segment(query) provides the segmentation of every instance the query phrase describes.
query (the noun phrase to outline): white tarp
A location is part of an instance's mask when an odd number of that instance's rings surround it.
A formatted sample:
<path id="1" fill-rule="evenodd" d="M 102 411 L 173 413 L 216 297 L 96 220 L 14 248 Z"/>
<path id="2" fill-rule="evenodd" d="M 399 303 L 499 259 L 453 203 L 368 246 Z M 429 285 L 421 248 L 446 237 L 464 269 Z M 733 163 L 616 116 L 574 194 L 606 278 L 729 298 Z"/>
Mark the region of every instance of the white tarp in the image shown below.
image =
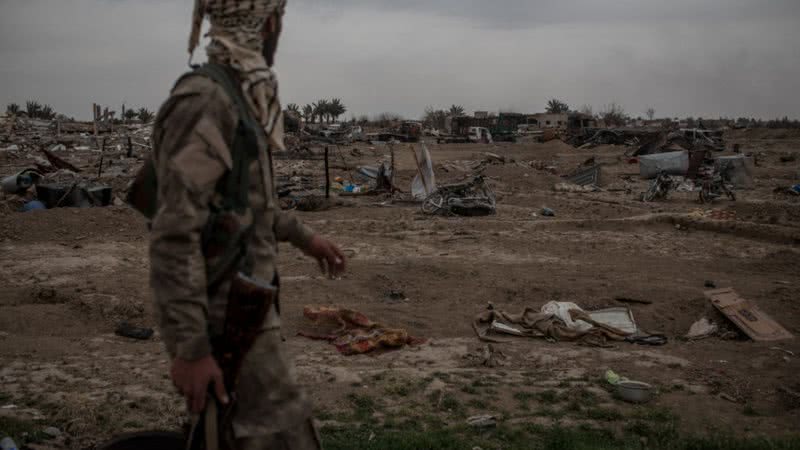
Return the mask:
<path id="1" fill-rule="evenodd" d="M 425 199 L 436 190 L 435 175 L 433 169 L 433 163 L 429 151 L 424 144 L 413 150 L 415 153 L 415 163 L 418 164 L 418 175 L 413 179 L 411 188 L 412 196 L 416 199 Z"/>
<path id="2" fill-rule="evenodd" d="M 661 153 L 639 156 L 640 174 L 644 179 L 651 179 L 656 177 L 661 171 L 665 171 L 670 175 L 678 175 L 685 176 L 689 168 L 689 155 L 687 151 Z"/>

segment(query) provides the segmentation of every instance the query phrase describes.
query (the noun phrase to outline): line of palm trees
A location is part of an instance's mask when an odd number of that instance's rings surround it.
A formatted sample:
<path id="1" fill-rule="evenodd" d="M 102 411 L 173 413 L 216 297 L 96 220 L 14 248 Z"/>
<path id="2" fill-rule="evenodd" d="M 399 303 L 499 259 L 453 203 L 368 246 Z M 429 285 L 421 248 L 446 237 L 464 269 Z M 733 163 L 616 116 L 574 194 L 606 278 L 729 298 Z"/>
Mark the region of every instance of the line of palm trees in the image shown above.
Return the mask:
<path id="1" fill-rule="evenodd" d="M 310 104 L 307 104 L 301 108 L 298 104 L 291 103 L 286 106 L 287 110 L 304 119 L 308 123 L 316 123 L 317 117 L 320 123 L 329 123 L 337 121 L 339 117 L 346 113 L 348 110 L 340 98 L 333 98 L 329 100 L 325 99 L 319 100 Z"/>
<path id="2" fill-rule="evenodd" d="M 33 118 L 47 120 L 51 120 L 56 118 L 57 114 L 51 105 L 47 104 L 42 104 L 37 101 L 26 101 L 26 108 L 24 111 L 29 118 Z M 7 105 L 6 110 L 8 114 L 15 115 L 23 112 L 20 105 L 15 103 L 11 103 Z"/>

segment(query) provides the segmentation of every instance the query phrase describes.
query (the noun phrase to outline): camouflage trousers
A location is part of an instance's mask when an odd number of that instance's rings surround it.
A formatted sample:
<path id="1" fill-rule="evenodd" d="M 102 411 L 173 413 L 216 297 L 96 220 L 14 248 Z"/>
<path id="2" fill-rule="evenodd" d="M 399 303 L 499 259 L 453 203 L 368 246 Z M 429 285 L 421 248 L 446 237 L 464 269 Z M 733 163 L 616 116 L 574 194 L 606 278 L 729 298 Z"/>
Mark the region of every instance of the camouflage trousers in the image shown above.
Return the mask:
<path id="1" fill-rule="evenodd" d="M 311 406 L 305 394 L 297 383 L 296 376 L 287 356 L 279 325 L 268 319 L 263 331 L 256 340 L 252 348 L 245 358 L 236 391 L 237 401 L 233 419 L 233 427 L 237 447 L 242 450 L 316 450 L 322 447 L 311 418 Z"/>

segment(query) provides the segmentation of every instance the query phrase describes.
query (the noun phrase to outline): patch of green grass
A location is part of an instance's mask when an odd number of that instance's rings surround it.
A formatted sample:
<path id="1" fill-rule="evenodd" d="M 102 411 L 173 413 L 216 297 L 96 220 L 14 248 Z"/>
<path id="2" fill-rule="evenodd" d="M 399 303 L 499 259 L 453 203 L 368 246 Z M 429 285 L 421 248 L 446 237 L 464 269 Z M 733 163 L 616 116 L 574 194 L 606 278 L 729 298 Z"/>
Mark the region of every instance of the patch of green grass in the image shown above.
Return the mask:
<path id="1" fill-rule="evenodd" d="M 560 419 L 565 415 L 560 411 L 556 410 L 550 407 L 543 407 L 534 412 L 534 415 L 541 417 L 548 417 L 554 419 Z"/>
<path id="2" fill-rule="evenodd" d="M 25 445 L 43 441 L 47 436 L 41 431 L 43 426 L 27 421 L 21 420 L 11 417 L 6 417 L 0 416 L 0 436 L 4 437 L 9 436 L 14 440 L 18 447 Z"/>
<path id="3" fill-rule="evenodd" d="M 599 429 L 588 426 L 574 427 L 555 426 L 547 427 L 531 425 L 509 426 L 501 424 L 494 429 L 478 430 L 463 426 L 448 427 L 434 417 L 418 421 L 400 424 L 395 428 L 372 426 L 347 426 L 335 428 L 327 427 L 322 430 L 323 445 L 329 450 L 351 449 L 376 450 L 390 449 L 397 450 L 453 450 L 478 447 L 485 449 L 524 450 L 746 450 L 787 450 L 798 448 L 800 437 L 768 439 L 735 438 L 716 436 L 704 437 L 682 436 L 673 429 L 655 430 L 649 426 L 638 430 L 642 433 L 628 433 L 621 436 L 607 429 Z"/>
<path id="4" fill-rule="evenodd" d="M 405 397 L 409 395 L 411 391 L 411 389 L 407 383 L 401 381 L 390 385 L 385 388 L 387 394 L 395 396 Z"/>
<path id="5" fill-rule="evenodd" d="M 470 385 L 463 385 L 460 390 L 465 393 L 472 395 L 476 395 L 480 392 L 474 386 Z"/>
<path id="6" fill-rule="evenodd" d="M 616 421 L 620 420 L 624 417 L 622 413 L 616 410 L 608 408 L 590 408 L 586 410 L 586 417 L 589 419 L 599 421 Z"/>
<path id="7" fill-rule="evenodd" d="M 742 413 L 746 416 L 752 417 L 756 417 L 762 415 L 756 410 L 755 410 L 753 406 L 748 404 L 743 408 Z"/>
<path id="8" fill-rule="evenodd" d="M 477 398 L 474 398 L 469 400 L 466 404 L 468 406 L 477 410 L 484 410 L 488 409 L 489 405 L 485 400 Z"/>
<path id="9" fill-rule="evenodd" d="M 474 380 L 471 384 L 472 386 L 477 388 L 494 386 L 496 384 L 495 383 L 488 379 L 483 378 L 479 378 Z"/>
<path id="10" fill-rule="evenodd" d="M 326 420 L 330 420 L 335 416 L 330 412 L 328 411 L 323 409 L 319 409 L 314 412 L 314 417 L 318 420 L 324 421 Z"/>
<path id="11" fill-rule="evenodd" d="M 448 393 L 443 396 L 441 403 L 441 407 L 446 410 L 450 411 L 455 414 L 459 414 L 459 413 L 463 412 L 463 406 L 453 395 Z"/>
<path id="12" fill-rule="evenodd" d="M 679 419 L 673 412 L 666 408 L 646 408 L 635 411 L 632 416 L 633 418 L 647 421 L 665 423 L 677 422 Z"/>
<path id="13" fill-rule="evenodd" d="M 375 400 L 371 397 L 367 395 L 361 395 L 353 393 L 348 396 L 348 398 L 354 409 L 353 414 L 356 419 L 363 421 L 369 419 L 375 411 L 377 407 Z"/>
<path id="14" fill-rule="evenodd" d="M 554 390 L 547 390 L 537 393 L 536 398 L 541 402 L 547 404 L 555 404 L 559 402 L 560 398 L 559 393 Z"/>
<path id="15" fill-rule="evenodd" d="M 451 377 L 452 376 L 448 373 L 438 371 L 431 374 L 435 377 L 445 382 L 450 381 Z"/>

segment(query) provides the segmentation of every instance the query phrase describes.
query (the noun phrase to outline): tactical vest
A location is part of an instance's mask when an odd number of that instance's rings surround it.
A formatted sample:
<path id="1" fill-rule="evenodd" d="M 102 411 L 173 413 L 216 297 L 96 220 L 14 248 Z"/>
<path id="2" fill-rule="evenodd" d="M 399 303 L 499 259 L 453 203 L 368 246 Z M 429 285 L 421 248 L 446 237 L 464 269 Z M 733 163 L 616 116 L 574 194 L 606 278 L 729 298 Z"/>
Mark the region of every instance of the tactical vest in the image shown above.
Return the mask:
<path id="1" fill-rule="evenodd" d="M 226 172 L 216 185 L 216 192 L 221 200 L 221 205 L 215 204 L 208 205 L 211 213 L 202 235 L 202 247 L 204 256 L 213 258 L 218 262 L 206 266 L 208 291 L 213 292 L 226 277 L 237 269 L 249 274 L 253 268 L 245 267 L 246 243 L 252 231 L 252 225 L 245 229 L 236 229 L 229 217 L 231 213 L 244 214 L 249 207 L 249 170 L 251 163 L 258 158 L 260 142 L 267 142 L 263 128 L 253 113 L 242 94 L 241 86 L 230 69 L 218 64 L 206 63 L 185 74 L 176 83 L 176 87 L 185 77 L 201 75 L 209 78 L 221 87 L 234 104 L 238 112 L 238 123 L 230 145 L 232 161 L 232 168 Z M 148 219 L 152 220 L 158 209 L 158 180 L 154 160 L 150 157 L 138 173 L 127 195 L 127 202 Z"/>

